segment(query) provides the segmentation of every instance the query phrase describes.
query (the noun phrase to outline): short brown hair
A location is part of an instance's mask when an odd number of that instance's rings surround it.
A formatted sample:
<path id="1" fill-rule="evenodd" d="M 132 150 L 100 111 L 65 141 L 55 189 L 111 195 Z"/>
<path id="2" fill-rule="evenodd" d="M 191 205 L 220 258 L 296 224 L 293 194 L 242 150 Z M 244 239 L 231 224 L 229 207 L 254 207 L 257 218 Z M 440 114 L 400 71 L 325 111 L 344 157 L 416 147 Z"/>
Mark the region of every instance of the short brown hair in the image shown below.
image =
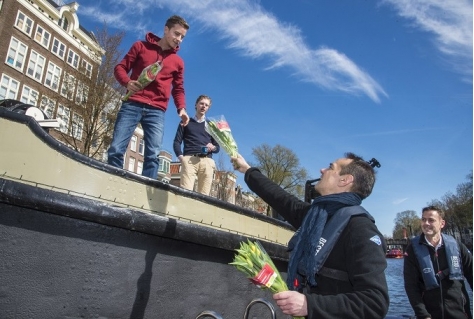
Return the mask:
<path id="1" fill-rule="evenodd" d="M 187 22 L 181 17 L 177 15 L 173 15 L 166 21 L 165 26 L 169 28 L 170 29 L 177 24 L 178 24 L 187 30 L 189 30 L 189 26 Z"/>
<path id="2" fill-rule="evenodd" d="M 427 211 L 434 211 L 438 212 L 438 214 L 444 221 L 445 217 L 445 213 L 444 210 L 439 207 L 440 206 L 431 205 L 430 206 L 424 207 L 422 210 L 422 214 Z"/>
<path id="3" fill-rule="evenodd" d="M 374 186 L 375 182 L 375 172 L 372 166 L 361 157 L 350 152 L 345 153 L 345 158 L 353 160 L 350 163 L 342 167 L 339 175 L 343 175 L 347 174 L 352 175 L 354 179 L 351 191 L 358 194 L 363 200 L 370 195 Z"/>
<path id="4" fill-rule="evenodd" d="M 197 99 L 195 103 L 195 107 L 202 99 L 208 99 L 209 101 L 209 107 L 210 107 L 212 103 L 212 99 L 209 96 L 205 95 L 200 95 Z"/>

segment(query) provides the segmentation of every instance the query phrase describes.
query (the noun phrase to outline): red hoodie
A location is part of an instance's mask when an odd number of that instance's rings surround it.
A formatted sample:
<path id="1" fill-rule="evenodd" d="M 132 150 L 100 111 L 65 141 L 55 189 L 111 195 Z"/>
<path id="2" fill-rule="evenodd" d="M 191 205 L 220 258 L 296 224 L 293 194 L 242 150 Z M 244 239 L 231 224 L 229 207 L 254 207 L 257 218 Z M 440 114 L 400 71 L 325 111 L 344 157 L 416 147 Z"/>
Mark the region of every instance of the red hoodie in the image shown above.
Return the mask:
<path id="1" fill-rule="evenodd" d="M 162 61 L 162 67 L 155 80 L 143 89 L 130 96 L 128 100 L 147 104 L 161 109 L 166 112 L 169 100 L 170 92 L 173 97 L 175 105 L 178 111 L 186 106 L 185 102 L 184 79 L 184 63 L 181 57 L 176 54 L 180 47 L 174 49 L 164 50 L 158 45 L 159 37 L 150 32 L 146 34 L 146 41 L 136 41 L 130 49 L 121 62 L 115 66 L 114 71 L 115 77 L 120 84 L 125 87 L 130 80 L 136 80 L 144 68 L 157 61 Z M 131 70 L 131 74 L 129 78 L 129 74 Z"/>

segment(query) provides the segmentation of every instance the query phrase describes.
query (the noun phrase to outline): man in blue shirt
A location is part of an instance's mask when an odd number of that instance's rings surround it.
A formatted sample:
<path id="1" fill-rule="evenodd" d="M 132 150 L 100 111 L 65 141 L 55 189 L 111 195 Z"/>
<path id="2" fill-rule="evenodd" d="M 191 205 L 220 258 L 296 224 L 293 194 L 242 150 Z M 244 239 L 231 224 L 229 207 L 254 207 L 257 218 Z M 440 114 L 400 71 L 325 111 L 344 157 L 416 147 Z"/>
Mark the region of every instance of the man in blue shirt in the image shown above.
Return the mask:
<path id="1" fill-rule="evenodd" d="M 175 154 L 181 162 L 181 171 L 180 186 L 193 191 L 196 177 L 198 181 L 197 192 L 207 195 L 210 194 L 213 177 L 216 168 L 214 160 L 212 158 L 212 153 L 218 153 L 220 149 L 219 145 L 205 130 L 206 119 L 205 115 L 212 103 L 210 96 L 200 95 L 197 99 L 195 105 L 196 115 L 190 119 L 188 126 L 179 125 L 174 140 L 173 147 Z M 184 146 L 182 151 L 181 148 L 182 142 Z"/>

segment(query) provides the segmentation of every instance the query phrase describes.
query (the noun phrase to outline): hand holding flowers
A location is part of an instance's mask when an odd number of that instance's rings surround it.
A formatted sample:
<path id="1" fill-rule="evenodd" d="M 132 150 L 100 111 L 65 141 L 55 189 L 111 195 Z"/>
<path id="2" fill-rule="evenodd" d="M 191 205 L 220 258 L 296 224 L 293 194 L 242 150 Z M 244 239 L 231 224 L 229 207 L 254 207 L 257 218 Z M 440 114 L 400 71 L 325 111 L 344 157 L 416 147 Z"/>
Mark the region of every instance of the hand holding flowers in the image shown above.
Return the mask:
<path id="1" fill-rule="evenodd" d="M 250 167 L 250 166 L 243 157 L 239 154 L 235 157 L 231 157 L 231 162 L 234 169 L 244 174 L 246 173 L 246 172 Z"/>
<path id="2" fill-rule="evenodd" d="M 265 289 L 269 289 L 273 294 L 288 291 L 288 287 L 268 254 L 263 247 L 258 241 L 254 242 L 248 240 L 247 243 L 241 242 L 239 249 L 236 249 L 237 252 L 231 265 L 233 265 L 240 271 L 247 275 L 249 280 L 260 288 Z M 292 317 L 295 319 L 303 319 L 303 317 Z"/>
<path id="3" fill-rule="evenodd" d="M 154 81 L 158 73 L 162 68 L 162 63 L 161 61 L 157 61 L 143 69 L 141 73 L 136 81 L 140 84 L 141 88 L 139 89 L 144 89 L 147 85 Z M 127 93 L 122 100 L 127 101 L 130 96 L 136 92 L 128 91 Z"/>

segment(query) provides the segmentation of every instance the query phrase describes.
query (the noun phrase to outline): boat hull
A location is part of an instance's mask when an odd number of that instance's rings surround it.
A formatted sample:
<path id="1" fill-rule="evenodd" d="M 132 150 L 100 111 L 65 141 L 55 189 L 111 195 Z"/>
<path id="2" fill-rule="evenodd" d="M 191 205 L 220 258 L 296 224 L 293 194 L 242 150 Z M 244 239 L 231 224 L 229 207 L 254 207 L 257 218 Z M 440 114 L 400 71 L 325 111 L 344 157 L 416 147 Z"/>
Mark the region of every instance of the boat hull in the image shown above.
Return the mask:
<path id="1" fill-rule="evenodd" d="M 403 258 L 403 253 L 401 249 L 390 249 L 386 254 L 386 258 L 390 258 L 401 259 Z"/>
<path id="2" fill-rule="evenodd" d="M 294 231 L 288 224 L 212 198 L 117 169 L 74 152 L 52 138 L 30 117 L 0 109 L 0 147 L 7 151 L 0 158 L 0 318 L 195 318 L 204 310 L 214 311 L 226 318 L 241 318 L 247 306 L 255 297 L 271 300 L 271 294 L 252 285 L 242 273 L 229 265 L 240 242 L 248 239 L 260 241 L 283 274 L 287 267 L 286 243 Z M 258 305 L 252 309 L 250 317 L 262 318 L 270 314 L 266 307 Z M 277 316 L 284 316 L 276 306 Z"/>
<path id="3" fill-rule="evenodd" d="M 229 318 L 240 318 L 247 305 L 255 298 L 272 299 L 270 294 L 255 287 L 243 275 L 228 264 L 233 259 L 233 251 L 215 246 L 225 247 L 231 244 L 228 235 L 213 234 L 199 226 L 190 227 L 175 221 L 128 210 L 105 210 L 99 205 L 79 199 L 69 198 L 66 206 L 54 204 L 50 206 L 54 212 L 43 211 L 44 207 L 42 203 L 37 204 L 43 208 L 23 207 L 14 204 L 0 203 L 0 250 L 2 256 L 0 278 L 0 317 L 5 319 L 12 318 L 194 318 L 204 310 L 212 310 Z M 74 215 L 79 214 L 78 203 L 89 211 L 85 214 L 107 215 L 123 222 L 135 219 L 135 226 L 139 231 L 95 220 L 77 219 Z M 1 187 L 17 192 L 27 191 L 34 199 L 35 194 L 23 186 L 2 180 Z M 176 239 L 176 232 L 188 232 L 189 237 L 196 237 L 194 242 Z M 276 260 L 277 267 L 284 271 L 287 266 L 285 261 Z M 43 191 L 38 195 L 50 200 L 53 195 Z M 260 316 L 268 315 L 268 311 L 260 307 Z M 215 245 L 206 245 L 213 240 Z"/>

